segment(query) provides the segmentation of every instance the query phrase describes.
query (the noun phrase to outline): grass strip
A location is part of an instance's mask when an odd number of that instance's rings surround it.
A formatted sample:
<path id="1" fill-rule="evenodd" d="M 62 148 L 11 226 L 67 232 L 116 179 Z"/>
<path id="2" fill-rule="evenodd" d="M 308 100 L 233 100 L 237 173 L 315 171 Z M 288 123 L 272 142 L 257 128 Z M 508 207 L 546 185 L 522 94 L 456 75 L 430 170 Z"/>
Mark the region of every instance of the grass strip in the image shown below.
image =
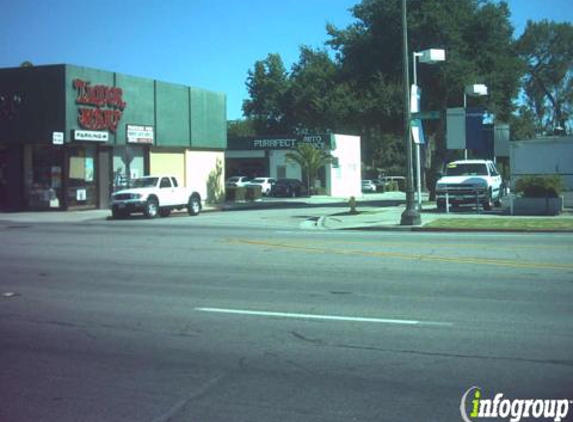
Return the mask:
<path id="1" fill-rule="evenodd" d="M 511 217 L 501 217 L 497 218 L 440 218 L 425 225 L 424 228 L 449 229 L 484 230 L 506 230 L 511 231 L 515 230 L 522 231 L 573 231 L 573 218 L 564 218 L 554 217 L 550 218 L 544 217 L 533 218 Z"/>

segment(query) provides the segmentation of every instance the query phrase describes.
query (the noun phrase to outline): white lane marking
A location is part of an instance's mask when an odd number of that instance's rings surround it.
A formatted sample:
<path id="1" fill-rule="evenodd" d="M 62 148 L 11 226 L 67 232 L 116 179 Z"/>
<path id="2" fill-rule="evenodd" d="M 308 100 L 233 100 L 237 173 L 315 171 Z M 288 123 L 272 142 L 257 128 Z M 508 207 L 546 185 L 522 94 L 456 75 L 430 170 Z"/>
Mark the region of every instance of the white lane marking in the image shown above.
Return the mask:
<path id="1" fill-rule="evenodd" d="M 324 315 L 278 312 L 228 309 L 204 307 L 197 307 L 195 311 L 205 312 L 229 314 L 253 316 L 278 317 L 283 318 L 306 319 L 334 321 L 357 322 L 395 324 L 404 325 L 437 326 L 444 326 L 448 327 L 454 325 L 449 322 L 442 322 L 422 321 L 380 318 L 364 317 L 355 317 Z"/>

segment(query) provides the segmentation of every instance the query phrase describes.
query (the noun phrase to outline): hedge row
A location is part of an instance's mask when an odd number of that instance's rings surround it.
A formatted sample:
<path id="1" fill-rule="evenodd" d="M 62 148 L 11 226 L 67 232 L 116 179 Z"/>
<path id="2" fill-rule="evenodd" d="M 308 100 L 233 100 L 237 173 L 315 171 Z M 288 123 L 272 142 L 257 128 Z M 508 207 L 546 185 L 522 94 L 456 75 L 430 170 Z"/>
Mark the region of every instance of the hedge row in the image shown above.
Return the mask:
<path id="1" fill-rule="evenodd" d="M 232 202 L 245 201 L 254 201 L 262 198 L 262 190 L 261 186 L 250 186 L 246 187 L 230 187 L 226 188 L 226 201 Z"/>

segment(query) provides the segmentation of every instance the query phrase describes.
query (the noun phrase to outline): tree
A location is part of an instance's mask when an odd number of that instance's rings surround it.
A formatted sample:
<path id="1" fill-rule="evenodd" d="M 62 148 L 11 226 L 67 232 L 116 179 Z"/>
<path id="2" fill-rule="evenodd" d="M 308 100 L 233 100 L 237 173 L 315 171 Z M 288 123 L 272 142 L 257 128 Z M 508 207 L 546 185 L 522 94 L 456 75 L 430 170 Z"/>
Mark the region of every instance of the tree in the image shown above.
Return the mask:
<path id="1" fill-rule="evenodd" d="M 336 92 L 337 66 L 330 58 L 325 50 L 320 51 L 304 46 L 300 50 L 299 61 L 293 65 L 290 75 L 290 84 L 288 94 L 288 118 L 291 127 L 300 133 L 313 133 L 329 131 L 336 127 L 337 121 L 333 107 L 333 103 Z"/>
<path id="2" fill-rule="evenodd" d="M 537 126 L 546 133 L 553 133 L 563 131 L 569 132 L 573 129 L 571 122 L 573 115 L 573 26 L 569 23 L 557 23 L 545 20 L 538 22 L 528 21 L 524 32 L 516 43 L 516 50 L 526 66 L 526 71 L 523 81 L 523 91 L 526 106 L 536 117 Z"/>
<path id="3" fill-rule="evenodd" d="M 537 119 L 534 112 L 530 108 L 525 105 L 519 106 L 519 108 L 517 113 L 512 116 L 509 122 L 511 131 L 510 129 L 511 140 L 523 140 L 536 138 L 535 137 L 544 130 L 537 124 Z"/>
<path id="4" fill-rule="evenodd" d="M 250 97 L 244 104 L 245 115 L 260 123 L 255 128 L 272 134 L 278 131 L 301 133 L 324 131 L 337 131 L 360 134 L 363 144 L 363 159 L 374 167 L 384 167 L 404 161 L 399 142 L 403 137 L 403 112 L 400 0 L 363 0 L 352 9 L 356 21 L 342 30 L 328 24 L 326 47 L 333 51 L 301 48 L 299 60 L 288 74 L 277 55 L 269 55 L 266 60 L 256 63 L 247 80 Z M 408 15 L 410 52 L 434 47 L 447 50 L 447 61 L 437 66 L 419 67 L 418 79 L 423 91 L 421 110 L 441 110 L 462 105 L 464 88 L 468 84 L 485 83 L 491 95 L 471 100 L 473 104 L 482 104 L 502 122 L 508 122 L 516 106 L 511 102 L 517 95 L 523 67 L 515 52 L 507 2 L 490 0 L 408 0 Z M 426 138 L 435 140 L 432 146 L 431 173 L 436 174 L 444 162 L 457 152 L 447 151 L 445 143 L 445 118 L 438 124 L 429 121 L 426 126 Z"/>
<path id="5" fill-rule="evenodd" d="M 299 164 L 304 174 L 306 174 L 307 190 L 310 195 L 311 193 L 311 187 L 314 186 L 314 182 L 318 175 L 318 171 L 327 164 L 332 162 L 333 158 L 330 154 L 310 143 L 306 142 L 299 142 L 296 146 L 293 151 L 286 154 L 286 160 L 295 162 Z"/>
<path id="6" fill-rule="evenodd" d="M 246 84 L 250 98 L 243 102 L 243 113 L 247 118 L 252 119 L 254 127 L 257 133 L 262 134 L 279 134 L 288 131 L 285 119 L 285 95 L 288 89 L 289 82 L 287 73 L 280 55 L 276 54 L 269 54 L 265 60 L 255 62 L 254 69 L 249 70 Z"/>
<path id="7" fill-rule="evenodd" d="M 435 47 L 447 50 L 447 61 L 439 65 L 419 67 L 418 80 L 423 92 L 421 110 L 444 110 L 449 107 L 458 107 L 462 105 L 465 84 L 484 83 L 489 87 L 491 96 L 475 100 L 483 102 L 490 113 L 494 113 L 498 121 L 508 121 L 513 111 L 512 99 L 517 95 L 521 69 L 520 62 L 514 51 L 512 39 L 513 29 L 509 21 L 510 12 L 506 3 L 477 0 L 409 0 L 408 5 L 408 19 L 410 52 Z M 328 43 L 336 52 L 346 78 L 355 81 L 365 99 L 374 97 L 378 101 L 369 103 L 368 112 L 363 114 L 365 127 L 380 127 L 379 133 L 399 136 L 403 131 L 403 100 L 401 94 L 401 50 L 400 3 L 395 0 L 364 0 L 351 10 L 357 21 L 342 31 L 329 25 L 328 30 L 330 37 Z M 445 145 L 445 120 L 437 125 L 427 125 L 426 138 L 437 140 L 432 147 L 431 173 L 436 174 L 450 154 Z M 427 180 L 434 180 L 428 175 Z"/>
<path id="8" fill-rule="evenodd" d="M 249 119 L 240 119 L 236 120 L 231 120 L 227 121 L 227 136 L 230 140 L 232 138 L 243 137 L 247 137 L 256 136 L 256 133 L 253 120 Z"/>

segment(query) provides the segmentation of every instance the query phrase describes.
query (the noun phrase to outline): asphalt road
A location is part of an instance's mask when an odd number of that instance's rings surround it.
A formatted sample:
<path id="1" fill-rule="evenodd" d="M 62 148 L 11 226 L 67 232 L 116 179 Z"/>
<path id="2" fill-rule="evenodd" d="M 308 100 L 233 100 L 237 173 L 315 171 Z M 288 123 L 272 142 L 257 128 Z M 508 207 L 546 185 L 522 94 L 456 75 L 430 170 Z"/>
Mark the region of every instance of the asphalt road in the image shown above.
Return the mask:
<path id="1" fill-rule="evenodd" d="M 0 223 L 0 422 L 164 421 L 459 421 L 462 394 L 475 385 L 481 388 L 483 399 L 502 392 L 506 398 L 573 398 L 573 261 L 573 235 L 378 233 L 285 230 L 277 227 L 226 227 L 214 215 L 153 220 L 97 221 L 79 224 L 28 224 Z"/>

